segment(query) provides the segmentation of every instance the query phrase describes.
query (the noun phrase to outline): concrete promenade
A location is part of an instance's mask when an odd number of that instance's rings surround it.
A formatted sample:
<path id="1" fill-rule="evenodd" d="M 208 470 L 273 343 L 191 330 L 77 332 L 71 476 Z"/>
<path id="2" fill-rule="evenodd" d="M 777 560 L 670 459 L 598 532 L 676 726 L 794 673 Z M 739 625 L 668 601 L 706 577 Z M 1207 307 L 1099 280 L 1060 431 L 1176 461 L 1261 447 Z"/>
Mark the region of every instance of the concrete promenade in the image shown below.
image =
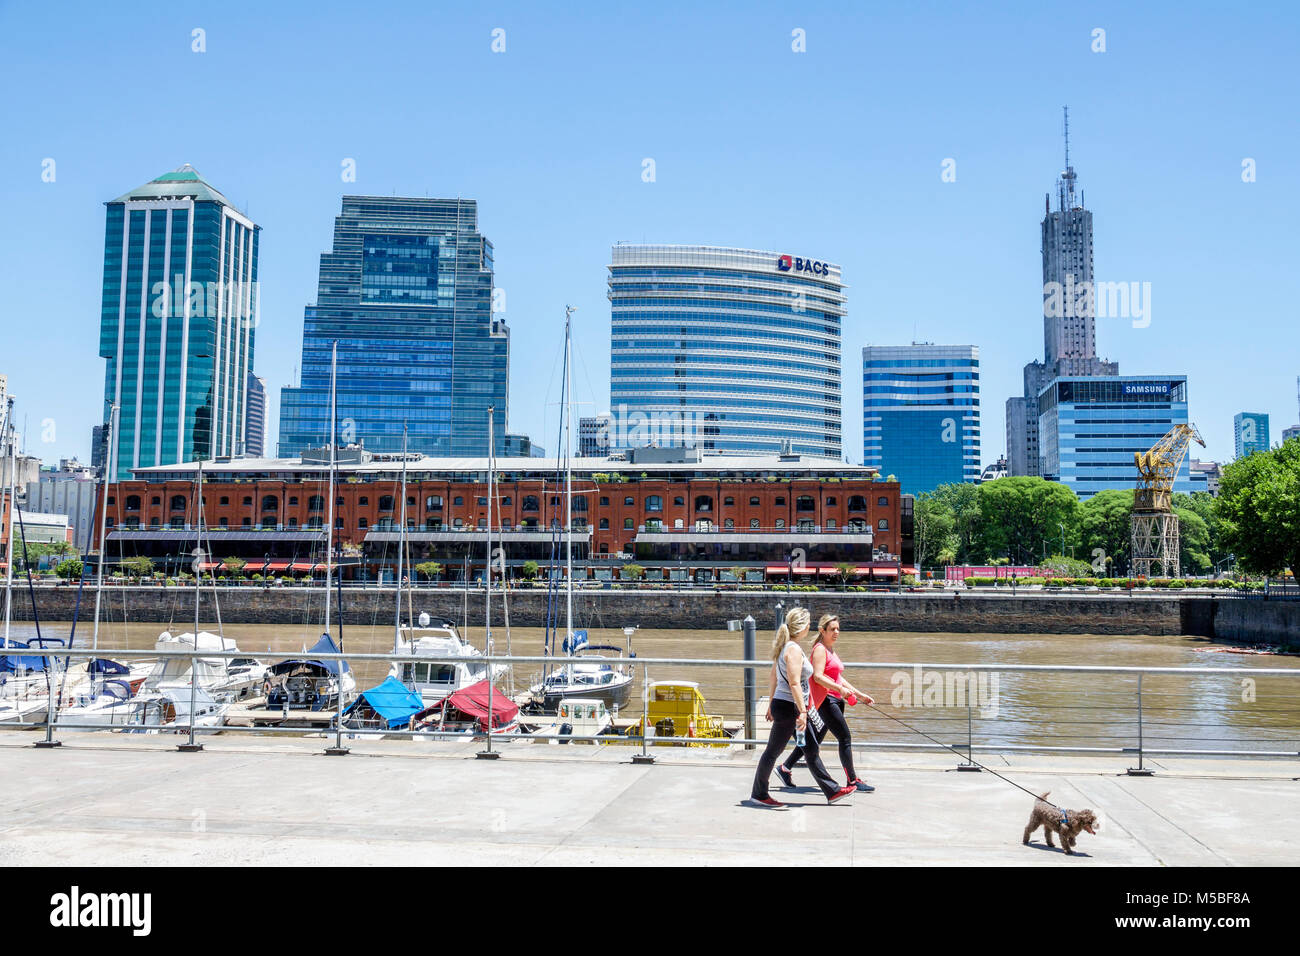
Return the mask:
<path id="1" fill-rule="evenodd" d="M 500 761 L 475 760 L 476 744 L 354 740 L 350 756 L 325 757 L 323 738 L 208 737 L 205 753 L 176 753 L 179 738 L 67 733 L 61 749 L 36 750 L 34 732 L 3 732 L 0 743 L 0 866 L 121 865 L 568 865 L 590 863 L 637 865 L 754 865 L 768 862 L 873 865 L 1181 866 L 1292 865 L 1300 858 L 1300 828 L 1285 825 L 1300 789 L 1300 760 L 1183 758 L 1148 761 L 1156 777 L 1125 777 L 1126 756 L 983 755 L 982 761 L 1068 809 L 1092 808 L 1103 816 L 1099 836 L 1079 835 L 1078 859 L 1045 848 L 1040 831 L 1029 848 L 1019 842 L 1033 800 L 989 773 L 955 773 L 956 757 L 931 753 L 865 753 L 860 770 L 879 789 L 828 808 L 805 769 L 795 770 L 800 791 L 772 793 L 804 807 L 775 812 L 746 806 L 757 752 L 656 748 L 656 766 L 631 765 L 631 746 L 506 744 Z"/>

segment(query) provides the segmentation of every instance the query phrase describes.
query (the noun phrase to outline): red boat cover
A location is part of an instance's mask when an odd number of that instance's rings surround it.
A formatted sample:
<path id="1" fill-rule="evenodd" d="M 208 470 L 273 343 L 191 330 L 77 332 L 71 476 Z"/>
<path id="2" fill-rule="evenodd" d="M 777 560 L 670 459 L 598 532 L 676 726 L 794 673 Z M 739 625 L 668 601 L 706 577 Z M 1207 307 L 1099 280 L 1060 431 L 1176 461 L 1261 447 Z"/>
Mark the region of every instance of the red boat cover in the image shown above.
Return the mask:
<path id="1" fill-rule="evenodd" d="M 488 715 L 488 680 L 483 681 L 453 693 L 446 699 L 457 709 L 481 721 Z M 494 713 L 492 724 L 493 728 L 499 728 L 515 720 L 520 708 L 504 694 L 494 689 L 492 701 L 492 709 Z"/>

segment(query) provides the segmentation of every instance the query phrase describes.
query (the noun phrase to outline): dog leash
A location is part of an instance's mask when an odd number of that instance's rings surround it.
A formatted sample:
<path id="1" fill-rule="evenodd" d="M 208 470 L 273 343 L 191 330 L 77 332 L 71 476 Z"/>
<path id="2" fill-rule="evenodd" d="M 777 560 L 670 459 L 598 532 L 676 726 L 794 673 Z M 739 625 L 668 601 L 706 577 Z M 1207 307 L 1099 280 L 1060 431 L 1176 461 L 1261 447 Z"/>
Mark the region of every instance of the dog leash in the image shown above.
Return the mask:
<path id="1" fill-rule="evenodd" d="M 992 774 L 1049 806 L 1065 814 L 1063 809 L 994 770 L 974 760 L 970 753 L 965 754 L 937 740 L 893 715 L 882 710 L 874 704 L 867 704 L 871 709 L 884 716 L 899 723 L 909 730 L 964 759 L 983 770 Z"/>

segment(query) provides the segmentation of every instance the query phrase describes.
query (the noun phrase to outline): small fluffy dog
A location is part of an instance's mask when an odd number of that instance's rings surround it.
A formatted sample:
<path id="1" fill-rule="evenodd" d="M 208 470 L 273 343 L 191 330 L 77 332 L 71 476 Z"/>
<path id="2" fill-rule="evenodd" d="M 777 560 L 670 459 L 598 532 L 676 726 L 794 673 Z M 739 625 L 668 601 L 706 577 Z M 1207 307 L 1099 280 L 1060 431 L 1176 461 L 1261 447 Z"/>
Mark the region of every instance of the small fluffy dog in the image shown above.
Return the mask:
<path id="1" fill-rule="evenodd" d="M 1052 837 L 1053 831 L 1060 836 L 1063 850 L 1066 854 L 1073 855 L 1077 835 L 1082 829 L 1096 836 L 1095 826 L 1099 823 L 1096 816 L 1089 808 L 1079 811 L 1057 808 L 1045 802 L 1050 791 L 1040 796 L 1036 801 L 1021 841 L 1027 846 L 1030 842 L 1031 834 L 1041 825 L 1044 829 L 1046 842 L 1049 847 L 1054 847 Z"/>

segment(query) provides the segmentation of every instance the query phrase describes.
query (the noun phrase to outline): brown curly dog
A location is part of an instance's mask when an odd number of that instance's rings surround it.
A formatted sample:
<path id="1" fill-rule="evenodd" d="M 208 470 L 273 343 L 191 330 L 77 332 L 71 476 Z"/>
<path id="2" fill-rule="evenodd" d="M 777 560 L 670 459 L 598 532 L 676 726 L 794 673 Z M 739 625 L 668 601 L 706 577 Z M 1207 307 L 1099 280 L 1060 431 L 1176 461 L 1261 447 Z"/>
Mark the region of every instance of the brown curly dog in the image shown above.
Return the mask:
<path id="1" fill-rule="evenodd" d="M 1060 836 L 1063 850 L 1066 854 L 1073 855 L 1077 835 L 1082 829 L 1096 836 L 1095 827 L 1098 821 L 1093 811 L 1086 809 L 1078 811 L 1058 808 L 1044 802 L 1050 791 L 1041 795 L 1036 801 L 1029 820 L 1023 834 L 1023 844 L 1028 845 L 1032 834 L 1040 825 L 1044 828 L 1046 842 L 1049 847 L 1055 847 L 1052 838 L 1053 831 Z"/>

